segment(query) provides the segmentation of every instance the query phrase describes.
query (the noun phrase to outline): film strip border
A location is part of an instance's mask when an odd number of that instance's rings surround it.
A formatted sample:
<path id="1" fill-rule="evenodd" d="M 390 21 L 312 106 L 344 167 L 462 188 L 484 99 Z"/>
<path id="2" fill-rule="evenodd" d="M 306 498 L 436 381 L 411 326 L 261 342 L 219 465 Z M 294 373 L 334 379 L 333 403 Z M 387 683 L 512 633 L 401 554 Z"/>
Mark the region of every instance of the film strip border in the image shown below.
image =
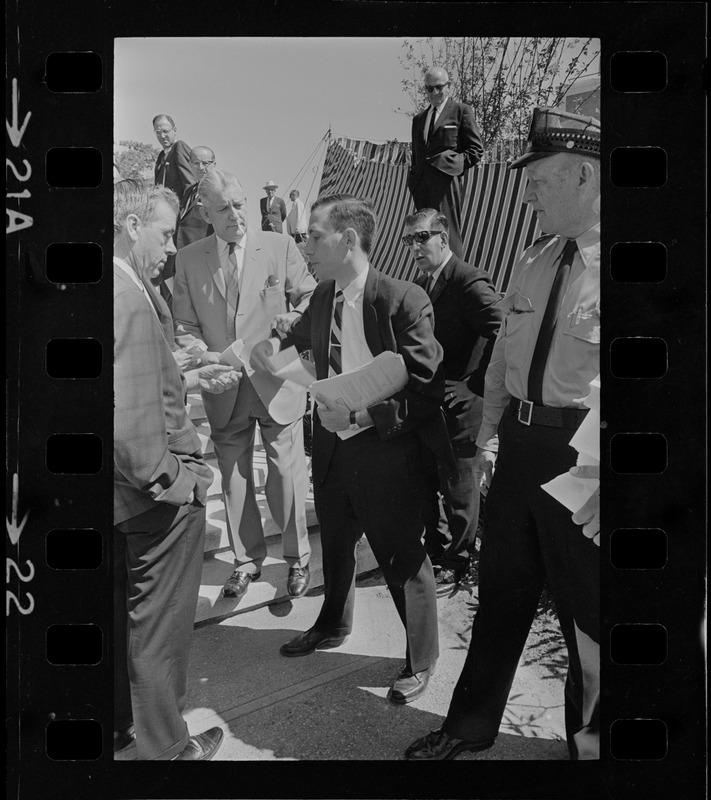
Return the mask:
<path id="1" fill-rule="evenodd" d="M 524 796 L 598 797 L 602 786 L 614 797 L 669 796 L 676 786 L 685 798 L 703 790 L 703 777 L 690 769 L 704 751 L 702 642 L 705 499 L 704 176 L 705 172 L 702 78 L 704 12 L 701 4 L 634 4 L 626 10 L 608 3 L 603 45 L 603 261 L 604 289 L 602 434 L 603 536 L 603 759 L 583 773 L 560 773 L 557 788 L 546 783 L 543 794 L 529 783 Z M 111 634 L 106 625 L 111 609 L 111 313 L 110 268 L 111 36 L 139 34 L 135 28 L 98 31 L 99 48 L 90 35 L 34 36 L 24 20 L 26 35 L 8 57 L 6 116 L 8 162 L 6 271 L 8 348 L 6 603 L 10 716 L 18 721 L 8 738 L 8 758 L 23 796 L 110 797 L 132 785 L 111 763 Z M 510 764 L 509 778 L 495 777 L 499 793 L 520 792 L 521 764 Z M 167 771 L 161 793 L 180 786 L 186 778 Z M 479 763 L 480 787 L 493 779 L 487 764 Z M 224 796 L 209 779 L 211 796 Z M 453 785 L 465 776 L 453 771 Z"/>

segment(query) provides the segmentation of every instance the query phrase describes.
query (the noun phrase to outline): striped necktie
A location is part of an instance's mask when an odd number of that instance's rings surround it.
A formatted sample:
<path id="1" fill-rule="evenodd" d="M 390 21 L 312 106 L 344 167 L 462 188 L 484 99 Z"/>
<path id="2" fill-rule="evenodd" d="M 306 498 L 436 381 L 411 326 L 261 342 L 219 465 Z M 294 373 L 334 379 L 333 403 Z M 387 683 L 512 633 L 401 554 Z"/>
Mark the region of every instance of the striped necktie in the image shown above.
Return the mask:
<path id="1" fill-rule="evenodd" d="M 233 342 L 236 338 L 236 318 L 239 299 L 239 287 L 237 257 L 235 251 L 236 243 L 230 242 L 228 245 L 228 262 L 230 266 L 225 272 L 227 315 L 227 332 L 229 337 L 232 337 Z"/>
<path id="2" fill-rule="evenodd" d="M 329 344 L 329 377 L 342 374 L 342 346 L 341 342 L 342 332 L 342 318 L 344 297 L 343 292 L 339 289 L 336 293 L 331 328 Z"/>
<path id="3" fill-rule="evenodd" d="M 545 369 L 556 325 L 557 317 L 568 280 L 575 253 L 577 252 L 577 245 L 575 240 L 568 240 L 562 253 L 558 268 L 554 279 L 534 350 L 529 370 L 528 381 L 528 400 L 538 405 L 543 405 L 542 391 Z"/>

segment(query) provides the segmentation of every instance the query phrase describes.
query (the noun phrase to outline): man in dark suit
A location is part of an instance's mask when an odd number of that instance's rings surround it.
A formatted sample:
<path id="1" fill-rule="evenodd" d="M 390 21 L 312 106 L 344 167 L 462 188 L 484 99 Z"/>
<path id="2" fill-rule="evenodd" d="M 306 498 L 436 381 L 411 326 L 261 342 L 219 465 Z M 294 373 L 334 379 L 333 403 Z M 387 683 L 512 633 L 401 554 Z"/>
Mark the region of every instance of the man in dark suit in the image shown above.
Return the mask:
<path id="1" fill-rule="evenodd" d="M 183 140 L 177 140 L 177 129 L 173 120 L 170 116 L 162 114 L 154 117 L 153 124 L 154 132 L 162 150 L 157 159 L 154 169 L 155 183 L 170 188 L 180 200 L 185 191 L 194 181 L 193 173 L 190 161 L 190 147 Z M 161 294 L 170 307 L 172 300 L 172 285 L 175 272 L 175 255 L 170 253 L 157 283 Z"/>
<path id="2" fill-rule="evenodd" d="M 266 193 L 266 197 L 260 199 L 260 209 L 262 217 L 261 225 L 261 229 L 265 231 L 271 231 L 279 233 L 283 233 L 283 223 L 287 215 L 285 203 L 283 199 L 276 196 L 276 190 L 279 186 L 272 181 L 268 181 L 263 188 Z"/>
<path id="3" fill-rule="evenodd" d="M 174 122 L 170 116 L 162 114 L 153 118 L 154 132 L 162 150 L 157 159 L 154 169 L 156 184 L 165 186 L 173 191 L 180 199 L 186 188 L 194 182 L 193 172 L 190 163 L 190 148 L 183 140 L 177 140 L 177 129 Z"/>
<path id="4" fill-rule="evenodd" d="M 430 97 L 430 105 L 414 116 L 412 127 L 412 154 L 408 185 L 416 209 L 433 208 L 443 212 L 448 219 L 451 250 L 460 257 L 464 256 L 461 232 L 461 175 L 480 161 L 483 153 L 483 145 L 471 106 L 454 101 L 450 96 L 450 84 L 447 72 L 440 67 L 431 67 L 424 76 L 424 86 Z"/>
<path id="5" fill-rule="evenodd" d="M 484 378 L 492 347 L 501 323 L 501 300 L 486 272 L 463 261 L 450 251 L 448 221 L 444 214 L 433 209 L 423 209 L 406 217 L 403 243 L 408 246 L 421 274 L 415 281 L 428 292 L 434 309 L 436 337 L 444 349 L 443 367 L 446 380 L 445 416 L 457 463 L 458 480 L 453 481 L 432 461 L 428 483 L 425 546 L 436 570 L 437 596 L 448 596 L 455 590 L 467 569 L 474 545 L 479 515 L 480 497 L 474 471 L 476 440 L 482 420 Z M 438 492 L 442 493 L 445 516 L 440 520 Z"/>
<path id="6" fill-rule="evenodd" d="M 315 394 L 319 407 L 314 419 L 313 450 L 313 478 L 315 502 L 321 530 L 325 594 L 321 611 L 312 628 L 283 645 L 280 651 L 284 656 L 301 656 L 340 645 L 352 629 L 355 583 L 355 546 L 364 531 L 386 581 L 407 634 L 406 664 L 389 691 L 389 699 L 395 703 L 409 703 L 425 692 L 438 655 L 437 614 L 433 570 L 421 541 L 423 530 L 420 513 L 422 471 L 419 450 L 421 440 L 452 457 L 440 406 L 444 395 L 444 377 L 441 369 L 442 349 L 434 337 L 432 307 L 422 288 L 387 277 L 370 266 L 368 257 L 377 220 L 370 204 L 347 195 L 335 195 L 320 199 L 312 206 L 306 254 L 319 281 L 308 308 L 297 321 L 276 319 L 277 329 L 287 334 L 281 345 L 295 344 L 299 351 L 313 349 L 318 379 L 357 368 L 386 350 L 402 355 L 409 377 L 404 388 L 381 402 L 353 411 Z M 275 338 L 257 344 L 251 353 L 254 369 L 270 371 L 269 357 L 280 346 Z"/>
<path id="7" fill-rule="evenodd" d="M 188 660 L 202 566 L 207 492 L 213 475 L 203 459 L 198 436 L 184 405 L 185 384 L 172 352 L 172 321 L 168 312 L 161 316 L 151 297 L 159 298 L 150 282 L 159 275 L 168 255 L 175 252 L 172 239 L 178 208 L 177 197 L 168 188 L 123 180 L 114 185 L 114 534 L 113 538 L 115 665 L 115 752 L 134 743 L 139 760 L 208 760 L 214 756 L 224 735 L 219 726 L 191 738 L 182 714 L 186 699 Z"/>
<path id="8" fill-rule="evenodd" d="M 200 211 L 200 203 L 198 195 L 198 184 L 210 170 L 216 168 L 216 161 L 214 152 L 210 148 L 199 146 L 192 149 L 190 153 L 190 162 L 195 182 L 185 190 L 181 198 L 176 241 L 176 246 L 178 250 L 213 233 L 212 225 L 206 221 Z"/>

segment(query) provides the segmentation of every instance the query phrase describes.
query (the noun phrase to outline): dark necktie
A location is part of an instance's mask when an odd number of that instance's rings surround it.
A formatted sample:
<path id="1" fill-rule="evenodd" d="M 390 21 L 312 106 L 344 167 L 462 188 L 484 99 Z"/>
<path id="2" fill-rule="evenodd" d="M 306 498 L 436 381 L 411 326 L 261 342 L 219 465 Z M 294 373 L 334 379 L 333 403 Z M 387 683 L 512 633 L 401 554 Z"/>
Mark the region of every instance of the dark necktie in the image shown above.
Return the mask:
<path id="1" fill-rule="evenodd" d="M 342 317 L 344 297 L 342 290 L 337 290 L 335 298 L 335 302 L 332 320 L 329 344 L 329 377 L 342 374 L 342 347 L 341 343 L 342 331 Z"/>
<path id="2" fill-rule="evenodd" d="M 237 258 L 235 251 L 236 244 L 233 241 L 228 244 L 228 262 L 229 266 L 225 273 L 226 293 L 227 315 L 227 332 L 234 342 L 236 335 L 236 318 L 239 299 L 239 286 Z"/>
<path id="3" fill-rule="evenodd" d="M 528 400 L 538 405 L 543 405 L 542 391 L 545 369 L 556 325 L 557 316 L 577 247 L 575 240 L 568 240 L 563 250 L 559 264 L 551 289 L 531 361 L 528 378 Z"/>
<path id="4" fill-rule="evenodd" d="M 429 127 L 427 135 L 427 142 L 429 142 L 433 134 L 435 126 L 436 116 L 436 109 L 432 106 L 431 118 Z"/>

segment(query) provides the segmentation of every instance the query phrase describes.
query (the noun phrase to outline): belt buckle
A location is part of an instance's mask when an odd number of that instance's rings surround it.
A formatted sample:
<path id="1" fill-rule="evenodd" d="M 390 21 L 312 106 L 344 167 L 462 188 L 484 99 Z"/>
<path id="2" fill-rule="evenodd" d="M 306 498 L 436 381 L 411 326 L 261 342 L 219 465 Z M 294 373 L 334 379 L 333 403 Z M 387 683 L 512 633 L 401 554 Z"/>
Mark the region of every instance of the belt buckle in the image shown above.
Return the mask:
<path id="1" fill-rule="evenodd" d="M 530 401 L 519 401 L 520 405 L 518 410 L 517 417 L 518 421 L 525 425 L 530 426 L 534 403 Z"/>

